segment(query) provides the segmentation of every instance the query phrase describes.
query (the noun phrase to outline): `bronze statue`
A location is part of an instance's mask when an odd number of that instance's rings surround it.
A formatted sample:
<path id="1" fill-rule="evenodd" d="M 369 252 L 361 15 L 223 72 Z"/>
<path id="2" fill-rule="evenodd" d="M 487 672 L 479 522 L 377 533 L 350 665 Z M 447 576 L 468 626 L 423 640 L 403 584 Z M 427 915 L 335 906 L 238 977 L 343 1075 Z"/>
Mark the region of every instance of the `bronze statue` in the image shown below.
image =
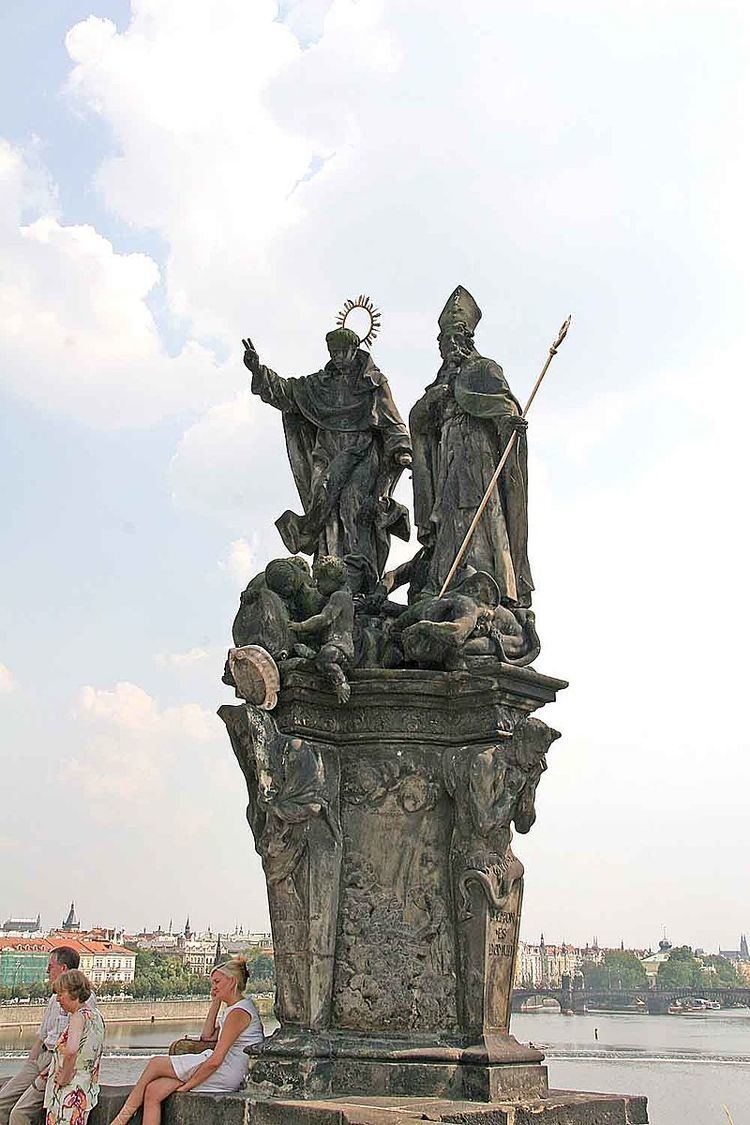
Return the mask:
<path id="1" fill-rule="evenodd" d="M 437 593 L 447 575 L 513 429 L 519 431 L 517 440 L 463 561 L 494 576 L 505 605 L 529 607 L 533 585 L 527 554 L 527 475 L 526 424 L 519 404 L 510 391 L 500 366 L 476 352 L 473 335 L 482 313 L 471 295 L 461 286 L 456 287 L 440 315 L 438 344 L 443 361 L 435 381 L 411 410 L 410 425 L 414 449 L 414 491 L 415 517 L 420 541 L 429 552 L 429 577 L 425 588 Z"/>
<path id="2" fill-rule="evenodd" d="M 262 364 L 250 339 L 244 340 L 244 362 L 252 374 L 251 391 L 282 412 L 289 460 L 304 510 L 303 516 L 287 510 L 275 523 L 288 550 L 321 556 L 364 556 L 378 576 L 383 573 L 392 534 L 408 541 L 410 532 L 408 511 L 392 497 L 393 490 L 404 468 L 411 465 L 411 449 L 407 429 L 394 403 L 387 380 L 364 349 L 357 334 L 342 326 L 326 335 L 330 360 L 320 372 L 301 378 L 283 378 Z"/>

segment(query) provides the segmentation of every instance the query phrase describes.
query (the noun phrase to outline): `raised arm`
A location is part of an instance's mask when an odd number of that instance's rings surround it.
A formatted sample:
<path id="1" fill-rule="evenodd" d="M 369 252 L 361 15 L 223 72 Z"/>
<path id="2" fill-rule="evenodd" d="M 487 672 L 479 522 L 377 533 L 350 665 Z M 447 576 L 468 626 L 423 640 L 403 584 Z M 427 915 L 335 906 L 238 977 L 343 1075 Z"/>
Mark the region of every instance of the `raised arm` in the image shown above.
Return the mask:
<path id="1" fill-rule="evenodd" d="M 217 1019 L 221 1003 L 220 999 L 216 998 L 211 1001 L 205 1021 L 201 1032 L 200 1039 L 204 1041 L 216 1041 L 218 1037 Z"/>
<path id="2" fill-rule="evenodd" d="M 243 362 L 251 373 L 251 392 L 259 397 L 265 402 L 284 412 L 294 412 L 296 407 L 289 382 L 261 363 L 257 352 L 250 338 L 242 340 L 244 350 Z"/>
<path id="3" fill-rule="evenodd" d="M 248 1027 L 251 1021 L 251 1015 L 242 1009 L 236 1009 L 227 1015 L 217 1043 L 211 1054 L 182 1085 L 177 1088 L 177 1092 L 185 1093 L 205 1081 L 219 1068 L 231 1046 L 235 1043 L 240 1034 Z"/>
<path id="4" fill-rule="evenodd" d="M 317 633 L 332 624 L 338 615 L 339 611 L 331 599 L 323 608 L 321 612 L 301 622 L 290 622 L 288 627 L 292 632 L 302 634 Z"/>

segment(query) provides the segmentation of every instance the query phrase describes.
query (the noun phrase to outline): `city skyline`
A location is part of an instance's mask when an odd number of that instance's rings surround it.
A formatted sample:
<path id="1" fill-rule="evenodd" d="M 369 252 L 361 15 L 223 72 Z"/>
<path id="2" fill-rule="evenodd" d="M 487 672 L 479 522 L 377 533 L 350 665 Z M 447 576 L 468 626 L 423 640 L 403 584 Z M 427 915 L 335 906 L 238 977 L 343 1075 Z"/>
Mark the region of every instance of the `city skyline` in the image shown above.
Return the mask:
<path id="1" fill-rule="evenodd" d="M 749 927 L 745 924 L 738 925 L 735 936 L 721 937 L 709 946 L 682 936 L 673 940 L 662 926 L 659 936 L 645 942 L 629 941 L 625 934 L 612 941 L 602 940 L 597 933 L 580 940 L 571 940 L 553 927 L 542 929 L 537 936 L 530 934 L 522 924 L 521 941 L 528 946 L 543 943 L 551 947 L 569 947 L 574 949 L 597 948 L 604 950 L 656 950 L 665 939 L 672 948 L 684 945 L 710 953 L 716 950 L 727 950 L 732 942 L 741 942 Z M 80 925 L 80 931 L 109 930 L 131 936 L 156 933 L 179 935 L 189 926 L 194 935 L 199 937 L 209 934 L 214 938 L 225 936 L 270 934 L 270 924 L 266 918 L 267 925 L 244 923 L 240 920 L 220 926 L 213 920 L 206 921 L 200 912 L 186 914 L 184 922 L 178 922 L 174 913 L 165 920 L 158 920 L 153 924 L 144 921 L 135 927 L 118 922 L 99 920 Z M 5 919 L 0 906 L 0 937 L 5 926 L 11 921 L 33 921 L 38 917 L 41 922 L 40 932 L 60 932 L 64 926 L 52 924 L 47 927 L 45 912 L 40 910 L 28 916 L 18 912 L 6 913 Z M 73 899 L 65 913 L 76 903 Z M 76 915 L 80 916 L 76 905 Z"/>

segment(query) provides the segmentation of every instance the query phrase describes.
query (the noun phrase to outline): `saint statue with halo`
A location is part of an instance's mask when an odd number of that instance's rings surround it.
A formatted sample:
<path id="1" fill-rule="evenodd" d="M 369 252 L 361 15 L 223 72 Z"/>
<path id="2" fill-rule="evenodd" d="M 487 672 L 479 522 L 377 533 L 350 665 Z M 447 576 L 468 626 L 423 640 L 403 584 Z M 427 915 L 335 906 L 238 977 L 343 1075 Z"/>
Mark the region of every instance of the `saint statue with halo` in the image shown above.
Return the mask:
<path id="1" fill-rule="evenodd" d="M 412 462 L 409 434 L 391 395 L 389 384 L 366 349 L 377 331 L 378 315 L 368 298 L 347 302 L 339 316 L 339 326 L 325 336 L 330 358 L 321 371 L 300 378 L 283 378 L 262 363 L 250 339 L 244 340 L 244 362 L 252 374 L 251 391 L 282 413 L 288 456 L 304 513 L 284 512 L 275 523 L 288 551 L 315 556 L 358 557 L 358 569 L 369 571 L 371 578 L 381 576 L 388 556 L 391 534 L 408 542 L 410 531 L 408 510 L 391 495 L 400 475 Z M 346 326 L 346 318 L 354 308 L 363 308 L 370 316 L 370 329 L 363 338 Z"/>

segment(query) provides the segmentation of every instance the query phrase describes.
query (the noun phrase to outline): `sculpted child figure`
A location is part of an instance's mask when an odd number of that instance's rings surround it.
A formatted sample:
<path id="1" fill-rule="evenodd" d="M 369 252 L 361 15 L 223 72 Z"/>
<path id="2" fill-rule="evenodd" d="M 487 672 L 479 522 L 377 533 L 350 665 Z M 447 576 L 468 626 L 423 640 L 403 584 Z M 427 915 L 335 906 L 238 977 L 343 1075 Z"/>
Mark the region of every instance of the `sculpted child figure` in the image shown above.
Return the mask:
<path id="1" fill-rule="evenodd" d="M 319 647 L 314 659 L 314 665 L 332 685 L 339 702 L 344 703 L 350 698 L 351 690 L 346 674 L 354 656 L 353 634 L 354 622 L 354 607 L 352 595 L 347 586 L 347 569 L 344 561 L 333 556 L 323 556 L 314 564 L 313 573 L 319 593 L 327 600 L 319 612 L 301 622 L 290 622 L 288 628 L 296 636 L 318 635 Z"/>

